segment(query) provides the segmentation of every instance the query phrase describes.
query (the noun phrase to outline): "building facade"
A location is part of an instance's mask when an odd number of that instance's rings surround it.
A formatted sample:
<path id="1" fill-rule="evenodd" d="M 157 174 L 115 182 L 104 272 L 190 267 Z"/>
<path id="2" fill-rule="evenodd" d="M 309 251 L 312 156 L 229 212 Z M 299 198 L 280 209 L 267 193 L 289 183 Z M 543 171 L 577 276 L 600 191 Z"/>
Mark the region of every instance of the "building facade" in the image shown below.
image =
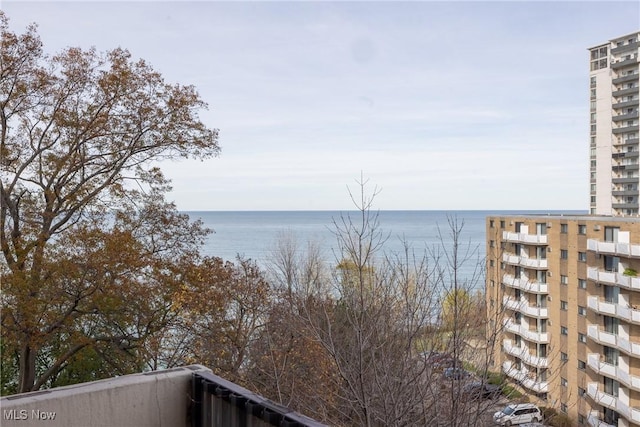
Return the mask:
<path id="1" fill-rule="evenodd" d="M 638 157 L 640 152 L 639 145 L 639 107 L 640 73 L 639 69 L 640 47 L 640 31 L 611 40 L 589 49 L 590 83 L 590 214 L 622 216 L 638 215 L 640 181 Z"/>
<path id="2" fill-rule="evenodd" d="M 497 337 L 492 365 L 493 370 L 501 370 L 541 405 L 552 407 L 567 414 L 577 425 L 606 426 L 640 425 L 640 274 L 640 218 L 624 218 L 597 216 L 494 216 L 486 219 L 487 245 L 487 303 L 489 332 Z"/>

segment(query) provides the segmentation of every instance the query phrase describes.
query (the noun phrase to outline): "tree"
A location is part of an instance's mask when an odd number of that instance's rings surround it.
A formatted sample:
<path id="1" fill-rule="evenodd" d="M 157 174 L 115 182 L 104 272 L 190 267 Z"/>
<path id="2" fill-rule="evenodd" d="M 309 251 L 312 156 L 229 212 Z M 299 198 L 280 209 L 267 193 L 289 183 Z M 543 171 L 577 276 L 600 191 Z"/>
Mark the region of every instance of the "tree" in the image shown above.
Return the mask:
<path id="1" fill-rule="evenodd" d="M 153 164 L 160 160 L 190 157 L 204 159 L 218 155 L 217 130 L 209 129 L 197 116 L 206 106 L 192 86 L 170 85 L 143 60 L 134 61 L 128 51 L 119 48 L 103 54 L 71 47 L 52 57 L 45 54 L 34 25 L 20 35 L 10 32 L 6 15 L 0 14 L 1 45 L 0 56 L 0 152 L 2 164 L 0 187 L 0 231 L 2 255 L 2 313 L 3 369 L 14 362 L 18 378 L 11 381 L 16 392 L 35 390 L 56 378 L 87 349 L 104 363 L 121 366 L 113 357 L 128 354 L 138 369 L 140 363 L 136 353 L 144 339 L 159 331 L 171 316 L 171 300 L 186 266 L 198 260 L 198 248 L 207 232 L 199 223 L 190 224 L 186 216 L 178 214 L 174 205 L 163 200 L 170 184 Z"/>

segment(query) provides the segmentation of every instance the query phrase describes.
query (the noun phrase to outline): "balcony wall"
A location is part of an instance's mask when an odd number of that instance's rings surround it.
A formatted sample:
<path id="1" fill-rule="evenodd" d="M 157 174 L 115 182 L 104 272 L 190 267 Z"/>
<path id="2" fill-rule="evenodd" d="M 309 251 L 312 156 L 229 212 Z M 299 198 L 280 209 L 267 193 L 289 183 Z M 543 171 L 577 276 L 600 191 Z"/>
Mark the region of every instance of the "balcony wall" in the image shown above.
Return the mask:
<path id="1" fill-rule="evenodd" d="M 543 235 L 523 233 L 518 233 L 506 231 L 503 231 L 503 239 L 508 242 L 528 244 L 537 245 L 542 245 L 547 244 L 548 240 L 547 235 Z"/>
<path id="2" fill-rule="evenodd" d="M 526 363 L 532 366 L 540 368 L 544 368 L 548 367 L 548 359 L 543 357 L 539 357 L 531 354 L 527 348 L 523 347 L 518 347 L 514 345 L 512 340 L 505 339 L 503 342 L 503 346 L 504 352 L 513 356 L 517 357 Z"/>
<path id="3" fill-rule="evenodd" d="M 599 282 L 604 284 L 620 286 L 626 289 L 636 290 L 640 290 L 640 277 L 635 277 L 625 276 L 623 273 L 615 272 L 602 271 L 594 267 L 588 267 L 587 274 L 588 279 Z"/>
<path id="4" fill-rule="evenodd" d="M 606 407 L 614 410 L 626 419 L 634 422 L 635 423 L 640 423 L 640 410 L 637 408 L 630 407 L 615 396 L 605 393 L 598 388 L 600 384 L 596 383 L 589 383 L 587 386 L 587 395 L 595 402 Z"/>
<path id="5" fill-rule="evenodd" d="M 504 295 L 503 299 L 503 303 L 506 308 L 516 311 L 518 311 L 526 315 L 531 317 L 542 318 L 548 318 L 548 309 L 545 307 L 540 307 L 529 305 L 529 302 L 525 299 L 517 300 Z"/>
<path id="6" fill-rule="evenodd" d="M 514 255 L 514 254 L 505 253 L 503 256 L 503 261 L 509 264 L 522 266 L 523 267 L 537 269 L 548 269 L 548 263 L 546 259 L 530 258 L 530 257 Z"/>
<path id="7" fill-rule="evenodd" d="M 517 278 L 512 275 L 505 274 L 503 277 L 503 283 L 507 286 L 518 289 L 520 289 L 527 292 L 539 294 L 548 294 L 548 287 L 547 283 L 543 283 L 536 281 L 532 281 L 525 277 Z"/>
<path id="8" fill-rule="evenodd" d="M 623 305 L 604 301 L 595 296 L 589 296 L 587 300 L 587 304 L 590 309 L 600 314 L 619 318 L 635 324 L 640 324 L 640 310 Z"/>
<path id="9" fill-rule="evenodd" d="M 197 372 L 210 372 L 209 368 L 199 365 L 192 365 L 185 367 L 125 376 L 109 379 L 4 397 L 0 400 L 3 412 L 2 427 L 42 425 L 49 427 L 83 427 L 95 425 L 154 427 L 162 425 L 180 427 L 190 426 L 189 413 L 193 374 Z M 38 414 L 45 414 L 49 419 L 39 419 Z"/>
<path id="10" fill-rule="evenodd" d="M 632 375 L 628 372 L 626 372 L 619 366 L 604 362 L 601 354 L 592 353 L 587 356 L 587 366 L 599 375 L 603 375 L 615 379 L 622 384 L 637 391 L 640 391 L 640 377 Z"/>
<path id="11" fill-rule="evenodd" d="M 587 247 L 589 251 L 592 251 L 597 253 L 608 254 L 625 257 L 640 257 L 640 245 L 627 243 L 605 242 L 593 239 L 587 239 Z"/>
<path id="12" fill-rule="evenodd" d="M 525 368 L 517 369 L 513 363 L 509 361 L 505 361 L 503 364 L 503 372 L 508 376 L 516 380 L 523 386 L 537 393 L 544 393 L 548 392 L 549 388 L 548 382 L 544 381 L 538 381 L 535 377 L 535 372 L 529 371 Z"/>
<path id="13" fill-rule="evenodd" d="M 549 343 L 549 337 L 548 332 L 539 332 L 530 330 L 521 325 L 515 324 L 512 320 L 506 319 L 503 323 L 506 331 L 520 335 L 524 339 L 540 343 Z"/>
<path id="14" fill-rule="evenodd" d="M 640 344 L 629 340 L 618 335 L 604 331 L 599 329 L 598 325 L 588 325 L 587 330 L 587 334 L 589 338 L 594 340 L 602 345 L 604 345 L 615 348 L 625 353 L 636 357 L 640 357 Z"/>

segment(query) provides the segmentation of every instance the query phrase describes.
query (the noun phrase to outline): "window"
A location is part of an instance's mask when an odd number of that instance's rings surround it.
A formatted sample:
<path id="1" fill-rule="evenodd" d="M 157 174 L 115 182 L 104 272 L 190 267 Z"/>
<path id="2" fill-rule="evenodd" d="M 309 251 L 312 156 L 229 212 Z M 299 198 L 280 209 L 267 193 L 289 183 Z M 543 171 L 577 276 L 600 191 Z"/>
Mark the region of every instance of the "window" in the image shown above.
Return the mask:
<path id="1" fill-rule="evenodd" d="M 568 328 L 564 326 L 561 326 L 561 335 L 568 335 Z"/>
<path id="2" fill-rule="evenodd" d="M 568 361 L 568 357 L 567 353 L 561 352 L 561 361 L 565 362 Z"/>
<path id="3" fill-rule="evenodd" d="M 560 232 L 564 234 L 568 233 L 568 224 L 561 224 L 560 227 Z"/>
<path id="4" fill-rule="evenodd" d="M 581 370 L 585 370 L 586 368 L 586 363 L 584 361 L 580 360 L 578 360 L 578 369 Z"/>
<path id="5" fill-rule="evenodd" d="M 561 275 L 560 278 L 560 283 L 563 285 L 567 285 L 568 283 L 568 277 L 564 275 Z"/>
<path id="6" fill-rule="evenodd" d="M 500 228 L 503 229 L 505 228 L 505 222 L 506 221 L 502 220 L 500 222 Z"/>
<path id="7" fill-rule="evenodd" d="M 578 396 L 580 397 L 584 397 L 586 393 L 586 390 L 580 387 L 578 387 Z"/>
<path id="8" fill-rule="evenodd" d="M 495 242 L 494 240 L 490 240 L 490 247 L 493 248 L 495 247 Z"/>
<path id="9" fill-rule="evenodd" d="M 586 316 L 586 308 L 582 306 L 578 306 L 578 314 L 581 316 Z"/>
<path id="10" fill-rule="evenodd" d="M 605 242 L 617 242 L 618 240 L 619 227 L 605 227 L 605 233 L 604 239 L 605 237 Z"/>
<path id="11" fill-rule="evenodd" d="M 561 377 L 561 386 L 566 387 L 568 386 L 568 381 L 564 378 Z"/>
<path id="12" fill-rule="evenodd" d="M 560 408 L 561 411 L 565 413 L 567 412 L 567 405 L 565 403 L 561 403 Z"/>
<path id="13" fill-rule="evenodd" d="M 490 286 L 493 287 L 495 287 L 495 281 L 493 280 L 490 281 Z"/>
<path id="14" fill-rule="evenodd" d="M 603 380 L 604 386 L 604 393 L 612 395 L 618 398 L 619 394 L 619 382 L 611 378 L 606 377 L 605 376 Z"/>
<path id="15" fill-rule="evenodd" d="M 578 279 L 578 288 L 581 289 L 586 289 L 587 287 L 587 281 L 584 279 Z"/>
<path id="16" fill-rule="evenodd" d="M 581 333 L 578 333 L 578 341 L 581 343 L 586 343 L 587 341 L 586 335 Z"/>
<path id="17" fill-rule="evenodd" d="M 620 323 L 619 319 L 614 317 L 604 315 L 603 317 L 602 315 L 604 330 L 607 332 L 616 335 L 618 334 L 619 323 Z"/>
<path id="18" fill-rule="evenodd" d="M 578 225 L 578 234 L 585 235 L 586 233 L 586 225 Z"/>
<path id="19" fill-rule="evenodd" d="M 560 254 L 560 258 L 564 260 L 568 259 L 568 250 L 561 249 Z"/>
<path id="20" fill-rule="evenodd" d="M 490 220 L 490 228 L 494 228 L 494 220 Z"/>
<path id="21" fill-rule="evenodd" d="M 568 305 L 567 301 L 561 301 L 560 304 L 560 309 L 566 311 L 568 309 Z"/>
<path id="22" fill-rule="evenodd" d="M 587 257 L 585 252 L 578 252 L 578 260 L 581 262 L 585 262 L 587 261 Z"/>
<path id="23" fill-rule="evenodd" d="M 545 223 L 536 223 L 536 234 L 539 235 L 546 235 L 547 233 L 547 224 Z"/>
<path id="24" fill-rule="evenodd" d="M 490 260 L 489 265 L 490 263 L 490 267 L 494 267 L 495 263 L 494 260 Z"/>

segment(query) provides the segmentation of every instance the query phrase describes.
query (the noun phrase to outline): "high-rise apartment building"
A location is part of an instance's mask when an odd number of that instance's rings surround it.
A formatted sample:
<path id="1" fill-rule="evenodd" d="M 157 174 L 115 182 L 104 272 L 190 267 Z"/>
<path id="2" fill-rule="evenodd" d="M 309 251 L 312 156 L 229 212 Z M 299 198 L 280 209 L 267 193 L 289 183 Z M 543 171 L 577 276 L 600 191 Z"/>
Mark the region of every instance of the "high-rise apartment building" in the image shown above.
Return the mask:
<path id="1" fill-rule="evenodd" d="M 590 214 L 619 216 L 638 215 L 640 180 L 638 159 L 639 153 L 639 107 L 640 73 L 639 69 L 640 49 L 640 31 L 628 35 L 616 38 L 604 44 L 590 48 L 590 199 Z"/>
<path id="2" fill-rule="evenodd" d="M 487 218 L 487 267 L 486 296 L 489 334 L 496 338 L 491 368 L 502 372 L 542 405 L 552 407 L 568 416 L 574 424 L 603 427 L 640 425 L 640 176 L 639 172 L 640 32 L 635 32 L 589 49 L 590 75 L 590 214 L 582 216 L 568 215 L 494 216 Z"/>
<path id="3" fill-rule="evenodd" d="M 512 216 L 487 218 L 487 286 L 486 291 L 489 331 L 497 333 L 492 369 L 501 371 L 541 404 L 565 413 L 578 425 L 605 426 L 640 425 L 640 218 L 586 216 Z"/>

